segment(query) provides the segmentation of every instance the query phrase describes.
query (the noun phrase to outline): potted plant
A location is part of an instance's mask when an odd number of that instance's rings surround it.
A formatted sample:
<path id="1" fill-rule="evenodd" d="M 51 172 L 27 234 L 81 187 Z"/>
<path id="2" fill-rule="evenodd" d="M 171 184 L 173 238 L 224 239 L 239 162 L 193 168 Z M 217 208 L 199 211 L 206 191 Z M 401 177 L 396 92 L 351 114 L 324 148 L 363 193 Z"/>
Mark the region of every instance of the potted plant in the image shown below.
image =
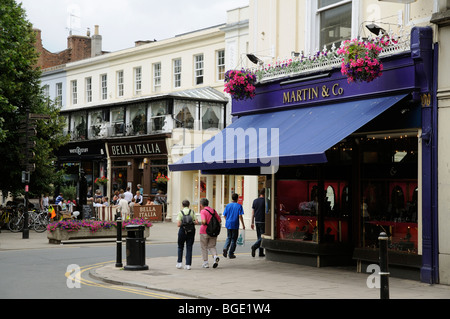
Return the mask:
<path id="1" fill-rule="evenodd" d="M 225 73 L 225 87 L 224 91 L 232 96 L 236 100 L 244 100 L 253 98 L 255 95 L 256 86 L 255 88 L 256 80 L 256 75 L 252 72 L 248 70 L 243 69 L 241 70 L 230 70 Z"/>

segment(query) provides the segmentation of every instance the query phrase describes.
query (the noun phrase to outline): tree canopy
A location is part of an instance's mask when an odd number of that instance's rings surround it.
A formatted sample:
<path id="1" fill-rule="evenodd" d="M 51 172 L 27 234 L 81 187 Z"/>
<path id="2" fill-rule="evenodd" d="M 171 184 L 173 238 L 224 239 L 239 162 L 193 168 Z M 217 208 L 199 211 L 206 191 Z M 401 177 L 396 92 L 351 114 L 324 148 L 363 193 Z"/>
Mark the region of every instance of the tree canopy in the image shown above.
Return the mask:
<path id="1" fill-rule="evenodd" d="M 25 10 L 13 0 L 0 0 L 0 153 L 2 158 L 0 168 L 0 189 L 5 195 L 8 191 L 15 195 L 23 192 L 24 186 L 21 181 L 21 172 L 26 169 L 22 164 L 26 155 L 30 162 L 35 164 L 36 168 L 31 176 L 30 193 L 36 195 L 52 191 L 51 185 L 58 182 L 61 176 L 61 172 L 56 172 L 54 164 L 55 158 L 53 153 L 55 149 L 67 142 L 67 137 L 63 136 L 64 119 L 60 116 L 58 107 L 44 95 L 41 85 L 41 70 L 36 67 L 38 54 L 34 46 L 36 36 L 31 23 L 27 19 Z M 42 119 L 29 122 L 36 126 L 37 134 L 30 139 L 36 142 L 33 158 L 25 154 L 24 133 L 20 130 L 21 122 L 25 122 L 28 113 L 48 115 L 50 119 Z"/>

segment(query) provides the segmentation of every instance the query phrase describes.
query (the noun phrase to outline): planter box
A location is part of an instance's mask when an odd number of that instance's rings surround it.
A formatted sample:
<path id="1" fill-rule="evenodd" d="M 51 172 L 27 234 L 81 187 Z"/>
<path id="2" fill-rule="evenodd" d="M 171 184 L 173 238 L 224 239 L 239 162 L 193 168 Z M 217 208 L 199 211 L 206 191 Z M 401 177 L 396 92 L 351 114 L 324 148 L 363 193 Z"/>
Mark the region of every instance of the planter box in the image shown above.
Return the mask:
<path id="1" fill-rule="evenodd" d="M 49 239 L 49 243 L 54 244 L 59 244 L 64 241 L 77 240 L 94 239 L 113 238 L 117 237 L 117 228 L 106 229 L 102 229 L 95 232 L 91 232 L 88 228 L 84 229 L 83 228 L 77 231 L 69 232 L 64 230 L 58 229 L 52 232 L 47 231 L 47 238 Z M 145 227 L 144 234 L 144 238 L 149 238 L 150 228 Z M 122 229 L 122 239 L 127 239 L 127 231 Z"/>

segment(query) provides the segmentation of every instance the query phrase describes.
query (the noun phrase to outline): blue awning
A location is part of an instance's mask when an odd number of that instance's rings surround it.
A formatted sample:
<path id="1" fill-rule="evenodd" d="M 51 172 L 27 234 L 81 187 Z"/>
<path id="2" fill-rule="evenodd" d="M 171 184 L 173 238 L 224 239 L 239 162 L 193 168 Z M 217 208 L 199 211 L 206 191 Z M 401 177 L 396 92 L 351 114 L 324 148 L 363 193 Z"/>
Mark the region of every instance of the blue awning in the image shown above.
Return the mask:
<path id="1" fill-rule="evenodd" d="M 204 170 L 202 171 L 227 169 L 323 163 L 327 162 L 325 152 L 329 149 L 404 98 L 407 94 L 338 103 L 243 116 L 237 120 L 204 144 L 185 156 L 179 161 L 169 166 L 171 171 Z"/>

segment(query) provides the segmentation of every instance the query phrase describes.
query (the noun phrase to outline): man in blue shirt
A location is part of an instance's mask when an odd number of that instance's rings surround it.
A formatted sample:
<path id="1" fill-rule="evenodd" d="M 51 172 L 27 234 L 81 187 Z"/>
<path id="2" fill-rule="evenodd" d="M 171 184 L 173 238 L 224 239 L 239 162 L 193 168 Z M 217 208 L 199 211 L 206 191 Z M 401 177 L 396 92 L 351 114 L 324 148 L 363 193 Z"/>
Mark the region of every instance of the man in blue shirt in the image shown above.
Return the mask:
<path id="1" fill-rule="evenodd" d="M 223 251 L 223 256 L 227 257 L 228 254 L 230 259 L 236 258 L 234 252 L 236 248 L 236 245 L 239 232 L 239 220 L 241 221 L 243 229 L 245 228 L 243 217 L 244 212 L 242 206 L 237 202 L 238 198 L 238 194 L 234 193 L 232 197 L 233 202 L 228 204 L 224 210 L 223 215 L 225 218 L 225 226 L 227 229 L 227 237 Z"/>

